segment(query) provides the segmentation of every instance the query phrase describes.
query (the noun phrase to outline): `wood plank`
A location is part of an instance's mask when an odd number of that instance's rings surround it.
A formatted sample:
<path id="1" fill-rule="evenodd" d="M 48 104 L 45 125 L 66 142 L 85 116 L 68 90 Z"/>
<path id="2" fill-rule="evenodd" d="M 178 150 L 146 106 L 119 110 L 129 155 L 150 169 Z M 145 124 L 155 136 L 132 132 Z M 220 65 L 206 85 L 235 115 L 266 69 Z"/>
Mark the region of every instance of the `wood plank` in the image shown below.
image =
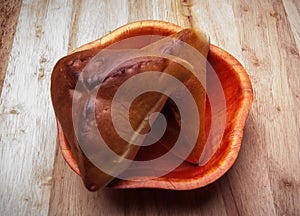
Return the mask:
<path id="1" fill-rule="evenodd" d="M 264 207 L 268 213 L 271 213 L 270 209 L 274 208 L 272 196 L 267 172 L 263 173 L 256 172 L 256 170 L 260 170 L 262 167 L 266 168 L 265 164 L 253 164 L 253 158 L 263 158 L 255 148 L 254 150 L 249 140 L 252 136 L 248 132 L 248 128 L 251 127 L 251 120 L 249 119 L 247 124 L 241 149 L 237 160 L 233 167 L 219 182 L 221 194 L 223 198 L 227 215 L 258 215 L 264 213 L 263 209 L 256 207 L 260 206 L 261 200 L 257 196 L 266 196 Z M 236 20 L 241 17 L 235 17 L 231 1 L 213 0 L 214 1 L 194 2 L 191 8 L 191 17 L 195 26 L 200 28 L 209 34 L 212 43 L 224 49 L 230 53 L 244 65 L 244 62 L 239 35 L 239 30 L 236 25 Z M 258 184 L 257 188 L 251 187 L 256 184 Z M 249 200 L 246 205 L 245 200 Z M 262 192 L 262 187 L 265 190 Z"/>
<path id="2" fill-rule="evenodd" d="M 291 27 L 292 33 L 293 31 L 294 38 L 297 44 L 298 52 L 299 54 L 300 48 L 300 1 L 294 0 L 282 0 L 288 20 Z"/>
<path id="3" fill-rule="evenodd" d="M 53 188 L 51 196 L 49 215 L 62 215 L 68 213 L 78 215 L 120 215 L 124 214 L 129 215 L 143 215 L 164 214 L 177 215 L 179 211 L 178 208 L 191 214 L 198 215 L 203 212 L 209 212 L 215 215 L 226 215 L 224 208 L 216 208 L 216 206 L 224 206 L 221 191 L 213 186 L 205 189 L 183 192 L 178 192 L 141 189 L 143 190 L 114 190 L 107 188 L 95 193 L 88 192 L 84 187 L 80 179 L 65 163 L 58 151 L 55 163 Z M 83 43 L 88 42 L 86 39 L 93 40 L 115 28 L 122 24 L 132 21 L 143 19 L 160 19 L 190 26 L 187 17 L 183 15 L 180 1 L 165 1 L 161 2 L 155 1 L 150 2 L 130 1 L 126 7 L 126 1 L 118 4 L 115 4 L 110 1 L 104 1 L 93 8 L 94 13 L 88 13 L 90 5 L 94 5 L 93 1 L 83 1 L 79 9 L 73 9 L 78 15 L 76 24 L 72 24 L 78 29 L 75 39 L 71 37 L 72 43 L 70 50 Z M 106 22 L 104 27 L 97 21 L 105 18 L 105 12 L 102 16 L 98 11 L 109 11 L 113 19 Z M 61 196 L 61 194 L 68 194 L 68 196 Z M 94 27 L 100 25 L 100 29 Z M 85 24 L 88 20 L 90 24 Z M 115 5 L 121 5 L 120 8 Z M 98 13 L 98 16 L 93 16 Z M 123 9 L 128 8 L 128 10 Z"/>
<path id="4" fill-rule="evenodd" d="M 220 185 L 225 196 L 226 210 L 231 211 L 230 206 L 234 206 L 239 215 L 275 215 L 275 207 L 273 203 L 272 189 L 270 183 L 269 174 L 267 170 L 268 164 L 265 160 L 265 156 L 262 152 L 265 150 L 263 146 L 264 140 L 261 136 L 263 131 L 258 131 L 259 126 L 255 121 L 256 112 L 252 110 L 249 116 L 245 130 L 241 149 L 237 160 L 231 170 L 226 174 L 228 181 Z M 230 194 L 226 193 L 225 189 L 230 190 Z"/>
<path id="5" fill-rule="evenodd" d="M 148 2 L 142 2 L 138 0 L 128 0 L 128 21 L 131 22 L 141 20 L 145 20 L 149 19 L 166 21 L 174 23 L 184 27 L 190 27 L 189 21 L 186 15 L 186 5 L 183 1 L 179 0 L 161 0 L 163 1 L 152 0 Z"/>
<path id="6" fill-rule="evenodd" d="M 199 189 L 190 191 L 175 191 L 159 190 L 151 189 L 131 190 L 125 191 L 125 206 L 129 206 L 126 208 L 125 215 L 221 215 L 226 215 L 226 211 L 223 207 L 218 205 L 218 203 L 222 202 L 222 195 L 218 191 L 218 183 L 214 183 L 204 188 Z"/>
<path id="7" fill-rule="evenodd" d="M 277 215 L 296 215 L 300 212 L 299 208 L 300 198 L 300 176 L 294 174 L 300 171 L 299 118 L 299 79 L 298 70 L 300 66 L 299 55 L 293 51 L 297 49 L 293 34 L 287 19 L 282 2 L 273 0 L 263 1 L 253 4 L 247 1 L 234 2 L 234 13 L 237 18 L 236 22 L 238 26 L 246 69 L 250 74 L 253 85 L 255 98 L 251 113 L 246 130 L 245 147 L 249 145 L 249 150 L 243 154 L 250 160 L 243 166 L 244 160 L 240 163 L 246 172 L 240 169 L 230 173 L 233 178 L 245 184 L 241 193 L 242 187 L 235 187 L 234 191 L 240 201 L 240 206 L 245 207 L 246 213 L 269 214 L 273 215 L 275 210 Z M 267 192 L 271 189 L 273 200 L 270 200 L 271 195 Z M 257 202 L 253 206 L 252 201 Z"/>
<path id="8" fill-rule="evenodd" d="M 9 55 L 10 54 L 13 41 L 14 35 L 16 28 L 20 10 L 22 1 L 18 0 L 2 0 L 0 6 L 0 33 L 1 37 L 0 38 L 0 57 L 1 61 L 0 68 L 0 96 L 1 94 L 4 80 L 8 63 Z"/>
<path id="9" fill-rule="evenodd" d="M 87 1 L 78 1 L 74 0 L 73 6 L 72 17 L 72 26 L 70 30 L 69 51 L 73 50 L 77 47 L 87 43 L 94 40 L 127 23 L 128 22 L 127 1 L 123 0 L 119 1 L 118 0 L 108 1 L 95 1 L 91 0 Z"/>
<path id="10" fill-rule="evenodd" d="M 80 177 L 71 170 L 62 157 L 60 150 L 59 148 L 56 153 L 53 175 L 53 182 L 51 195 L 51 199 L 49 205 L 49 215 L 123 215 L 125 210 L 123 191 L 116 191 L 108 188 L 94 193 L 87 191 L 82 182 Z M 73 5 L 70 26 L 68 49 L 70 51 L 81 45 L 94 40 L 108 33 L 112 30 L 128 22 L 127 1 L 112 0 L 98 1 L 96 0 L 80 1 L 73 0 Z"/>
<path id="11" fill-rule="evenodd" d="M 277 214 L 288 213 L 293 213 L 298 211 L 294 198 L 290 198 L 290 194 L 293 197 L 300 193 L 298 189 L 290 193 L 287 201 L 287 196 L 274 203 L 272 195 L 275 193 L 287 195 L 286 189 L 283 193 L 277 192 L 283 187 L 278 176 L 274 177 L 274 173 L 278 174 L 284 165 L 274 167 L 273 161 L 266 160 L 268 153 L 275 157 L 279 150 L 283 161 L 290 163 L 286 155 L 291 155 L 295 161 L 299 161 L 299 155 L 296 150 L 293 154 L 288 150 L 281 149 L 282 144 L 287 142 L 280 132 L 284 130 L 295 138 L 294 140 L 289 142 L 289 147 L 298 149 L 297 143 L 299 143 L 299 132 L 297 135 L 297 126 L 295 123 L 299 117 L 291 116 L 289 109 L 295 110 L 299 105 L 291 103 L 297 96 L 296 83 L 300 83 L 296 73 L 292 76 L 294 80 L 292 81 L 287 72 L 289 70 L 296 71 L 297 65 L 295 58 L 298 54 L 294 52 L 295 48 L 292 37 L 292 33 L 283 19 L 280 24 L 282 25 L 276 27 L 281 19 L 282 8 L 275 6 L 279 4 L 274 2 L 262 5 L 249 3 L 246 6 L 245 2 L 239 3 L 232 1 L 234 4 L 234 17 L 225 11 L 231 10 L 231 1 L 210 1 L 210 2 L 195 4 L 192 9 L 192 15 L 195 14 L 201 25 L 208 32 L 213 32 L 212 36 L 212 42 L 226 49 L 241 61 L 242 57 L 241 50 L 248 52 L 247 56 L 244 52 L 246 69 L 254 82 L 254 87 L 255 95 L 264 95 L 263 103 L 256 102 L 250 114 L 246 128 L 243 143 L 239 157 L 236 163 L 227 175 L 229 180 L 225 184 L 221 180 L 221 187 L 223 190 L 231 187 L 232 195 L 230 203 L 225 196 L 226 210 L 234 209 L 230 205 L 237 208 L 237 212 L 242 215 L 274 214 L 276 210 Z M 282 93 L 285 97 L 281 99 L 277 99 L 278 104 L 282 103 L 285 108 L 281 116 L 281 120 L 276 122 L 274 128 L 275 108 L 273 112 L 266 107 L 274 107 L 273 103 L 266 103 L 268 97 L 265 89 L 273 91 L 277 88 L 277 95 Z M 266 71 L 273 71 L 273 67 L 277 70 L 277 75 L 279 69 L 285 72 L 283 76 L 272 76 L 276 80 L 271 87 L 267 87 L 269 83 L 260 81 L 264 77 L 268 77 L 272 72 L 265 73 Z M 268 112 L 272 113 L 272 119 L 267 129 L 265 126 L 265 121 L 259 117 L 259 113 L 268 116 Z M 284 64 L 282 59 L 286 59 L 281 54 L 290 56 L 292 59 L 292 65 L 288 67 Z M 298 188 L 298 181 L 291 177 L 291 173 L 287 173 L 287 168 L 285 168 L 285 174 L 294 180 L 291 187 Z M 282 129 L 282 125 L 291 120 L 293 130 L 288 129 Z M 293 92 L 282 90 L 283 86 L 290 86 Z M 239 40 L 235 25 L 235 21 L 239 26 L 238 32 L 242 35 Z M 271 63 L 269 56 L 270 46 L 274 57 Z M 263 32 L 263 27 L 267 27 L 270 22 L 271 28 Z M 273 147 L 275 139 L 278 142 L 277 149 Z M 210 23 L 205 23 L 205 17 L 209 17 Z M 290 45 L 284 46 L 285 41 L 291 41 Z M 281 37 L 276 37 L 277 30 L 280 31 Z M 277 112 L 282 111 L 281 105 L 277 107 Z M 263 56 L 261 62 L 257 56 L 259 54 Z M 278 56 L 278 50 L 285 50 Z M 279 68 L 276 68 L 277 62 L 281 63 Z M 224 191 L 222 194 L 228 196 L 229 193 Z M 266 44 L 275 38 L 272 44 Z M 251 51 L 247 48 L 256 47 Z M 275 161 L 280 164 L 278 157 Z M 275 18 L 277 24 L 270 17 Z M 269 143 L 268 149 L 266 146 L 266 142 Z M 214 6 L 218 5 L 218 11 Z M 258 66 L 262 62 L 264 66 Z M 298 165 L 294 165 L 295 171 Z M 239 41 L 243 41 L 241 46 Z M 280 198 L 275 196 L 275 200 Z M 264 205 L 260 205 L 263 201 Z M 261 11 L 265 9 L 268 11 Z"/>
<path id="12" fill-rule="evenodd" d="M 0 188 L 1 200 L 0 198 L 1 214 L 6 215 L 16 215 L 20 214 L 31 215 L 45 215 L 48 211 L 54 159 L 56 135 L 54 116 L 50 104 L 49 80 L 53 65 L 57 58 L 66 52 L 67 47 L 64 42 L 67 41 L 66 35 L 68 27 L 68 20 L 70 16 L 70 5 L 64 1 L 38 2 L 24 1 L 21 9 L 16 32 L 7 70 L 6 76 L 0 101 L 0 128 L 1 132 L 0 137 L 1 154 L 0 155 L 0 167 L 1 171 L 0 180 L 1 184 Z"/>
<path id="13" fill-rule="evenodd" d="M 232 5 L 229 1 L 216 0 L 211 1 L 196 1 L 192 3 L 191 12 L 190 16 L 194 26 L 199 28 L 206 32 L 210 37 L 211 43 L 216 45 L 224 49 L 230 53 L 236 58 L 243 64 L 243 60 L 241 51 L 241 47 L 239 39 L 238 29 L 235 23 L 235 18 L 233 12 Z"/>

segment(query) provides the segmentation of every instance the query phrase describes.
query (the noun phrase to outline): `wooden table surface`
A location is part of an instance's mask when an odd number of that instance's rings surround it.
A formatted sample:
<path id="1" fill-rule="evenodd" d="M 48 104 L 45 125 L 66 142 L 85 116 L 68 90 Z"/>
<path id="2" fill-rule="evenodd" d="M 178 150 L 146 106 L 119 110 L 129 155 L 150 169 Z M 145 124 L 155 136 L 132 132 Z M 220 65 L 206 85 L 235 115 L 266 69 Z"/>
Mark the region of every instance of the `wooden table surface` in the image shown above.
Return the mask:
<path id="1" fill-rule="evenodd" d="M 299 53 L 300 41 L 300 0 L 294 0 L 201 0 L 192 2 L 177 0 L 88 0 L 18 1 L 0 0 L 0 60 L 1 95 L 0 107 L 0 215 L 198 215 L 300 215 L 300 63 Z M 190 191 L 171 191 L 148 189 L 122 190 L 106 189 L 93 193 L 89 192 L 84 188 L 80 178 L 70 169 L 63 159 L 56 140 L 57 133 L 54 115 L 49 94 L 49 87 L 51 72 L 56 61 L 78 46 L 95 39 L 126 23 L 144 19 L 156 19 L 168 21 L 187 27 L 193 26 L 201 28 L 209 34 L 212 42 L 228 51 L 242 63 L 249 74 L 254 88 L 254 102 L 247 123 L 240 153 L 236 162 L 229 172 L 217 181 L 204 188 Z"/>

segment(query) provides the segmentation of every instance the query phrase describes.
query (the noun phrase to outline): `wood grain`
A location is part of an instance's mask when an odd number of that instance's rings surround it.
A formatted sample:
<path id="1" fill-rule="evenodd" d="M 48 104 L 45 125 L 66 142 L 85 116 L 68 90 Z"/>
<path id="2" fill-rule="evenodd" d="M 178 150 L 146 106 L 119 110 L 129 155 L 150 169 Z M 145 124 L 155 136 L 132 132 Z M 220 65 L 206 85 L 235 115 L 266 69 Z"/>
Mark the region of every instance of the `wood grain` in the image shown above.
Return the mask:
<path id="1" fill-rule="evenodd" d="M 239 42 L 239 38 L 237 26 L 235 24 L 235 19 L 233 10 L 231 2 L 227 1 L 213 0 L 214 1 L 198 2 L 194 2 L 191 8 L 191 16 L 195 27 L 202 28 L 205 32 L 209 32 L 211 43 L 221 47 L 229 52 L 233 55 L 243 64 L 243 60 L 242 55 L 241 46 Z M 222 203 L 219 203 L 218 206 L 221 206 L 226 209 L 227 215 L 244 215 L 245 213 L 244 208 L 240 208 L 238 204 L 240 202 L 240 198 L 232 190 L 236 187 L 226 173 L 224 177 L 220 183 L 220 187 L 218 188 L 223 197 Z M 240 183 L 238 187 L 240 190 L 244 183 Z M 234 165 L 231 171 L 234 170 L 237 165 Z M 245 142 L 243 142 L 242 149 L 244 148 Z M 215 9 L 217 4 L 218 10 Z M 248 136 L 245 133 L 244 136 Z"/>
<path id="2" fill-rule="evenodd" d="M 240 179 L 242 184 L 253 185 L 253 187 L 244 187 L 244 191 L 240 196 L 238 200 L 249 200 L 246 205 L 241 201 L 239 205 L 245 209 L 247 213 L 261 214 L 296 215 L 300 212 L 299 207 L 296 203 L 300 203 L 299 198 L 299 175 L 295 175 L 300 169 L 299 140 L 299 114 L 295 111 L 300 108 L 295 95 L 296 87 L 300 84 L 297 73 L 299 66 L 299 55 L 292 54 L 291 49 L 295 49 L 296 45 L 288 20 L 284 15 L 285 11 L 282 2 L 270 0 L 253 4 L 246 1 L 235 2 L 234 7 L 235 15 L 244 19 L 237 19 L 237 25 L 240 30 L 240 38 L 246 69 L 249 73 L 252 80 L 255 94 L 255 99 L 246 130 L 245 145 L 240 157 L 244 164 L 237 163 L 236 169 L 229 173 L 230 179 L 237 185 L 236 180 Z M 242 187 L 235 187 L 234 193 L 238 193 Z M 245 178 L 239 176 L 242 172 L 249 175 Z M 290 80 L 291 76 L 294 80 L 293 84 Z M 248 159 L 242 158 L 244 153 Z M 260 204 L 263 200 L 264 204 L 257 208 Z M 247 165 L 243 162 L 250 160 Z M 248 174 L 242 171 L 247 170 Z"/>
<path id="3" fill-rule="evenodd" d="M 128 21 L 131 22 L 141 20 L 145 20 L 149 19 L 166 21 L 174 23 L 184 27 L 192 27 L 188 19 L 186 12 L 186 3 L 179 0 L 160 1 L 152 0 L 148 2 L 144 1 L 142 2 L 138 0 L 129 0 L 128 3 Z"/>
<path id="4" fill-rule="evenodd" d="M 211 43 L 216 45 L 226 50 L 230 53 L 243 64 L 243 61 L 241 47 L 239 40 L 239 36 L 237 27 L 235 23 L 235 18 L 231 2 L 222 0 L 214 0 L 212 1 L 205 1 L 203 2 L 199 1 L 195 1 L 192 6 L 190 10 L 191 18 L 189 18 L 193 20 L 194 26 L 199 28 L 206 32 L 208 32 L 210 37 Z M 222 11 L 222 13 L 219 12 Z"/>
<path id="5" fill-rule="evenodd" d="M 53 182 L 49 211 L 49 215 L 63 215 L 67 212 L 72 215 L 105 215 L 109 214 L 114 215 L 120 215 L 124 213 L 124 208 L 121 206 L 114 206 L 113 199 L 114 201 L 116 196 L 119 199 L 123 199 L 116 190 L 111 193 L 112 189 L 106 189 L 101 192 L 92 193 L 87 191 L 82 182 L 80 177 L 75 174 L 66 164 L 58 150 L 54 165 Z M 70 51 L 81 45 L 96 39 L 123 24 L 127 23 L 127 10 L 122 9 L 127 7 L 127 1 L 117 1 L 113 2 L 108 0 L 100 3 L 96 0 L 94 1 L 74 1 L 73 7 L 72 11 L 77 13 L 77 18 L 72 17 L 72 28 L 70 28 L 69 48 L 67 49 Z M 102 11 L 111 11 L 110 15 L 111 19 L 106 19 L 106 14 Z M 108 20 L 106 22 L 99 22 L 99 20 Z M 61 194 L 68 194 L 68 196 L 61 196 Z M 93 12 L 90 12 L 91 7 Z"/>
<path id="6" fill-rule="evenodd" d="M 2 79 L 4 80 L 0 102 L 0 215 L 175 215 L 300 215 L 300 124 L 299 31 L 299 0 L 268 0 L 264 1 L 228 0 L 196 1 L 182 0 L 153 0 L 147 1 L 129 0 L 33 1 L 27 0 L 22 3 L 18 1 L 0 1 L 1 44 L 0 57 L 3 63 L 0 67 L 0 91 Z M 202 189 L 180 192 L 148 189 L 122 190 L 105 189 L 94 193 L 88 192 L 84 187 L 81 180 L 68 166 L 63 159 L 56 143 L 56 126 L 49 96 L 49 80 L 52 68 L 57 60 L 75 48 L 97 38 L 126 23 L 143 19 L 157 19 L 173 22 L 185 27 L 197 27 L 206 31 L 211 37 L 212 42 L 233 54 L 245 67 L 250 76 L 254 91 L 254 103 L 247 122 L 241 150 L 238 158 L 231 170 L 218 181 Z"/>
<path id="7" fill-rule="evenodd" d="M 19 0 L 12 0 L 14 1 L 6 0 L 2 0 L 0 6 L 0 27 L 1 25 L 0 32 L 0 60 L 1 58 L 2 62 L 0 65 L 0 96 L 1 94 L 4 80 L 8 62 L 10 51 L 11 53 L 12 42 L 13 44 L 13 39 L 19 15 L 19 12 L 21 8 L 21 1 Z"/>
<path id="8" fill-rule="evenodd" d="M 291 28 L 293 35 L 292 35 L 297 43 L 298 51 L 299 54 L 300 46 L 300 2 L 296 0 L 284 0 L 282 1 L 284 6 L 285 12 L 287 15 L 287 19 L 289 22 L 290 23 L 286 23 L 291 26 Z M 296 51 L 292 51 L 295 53 L 298 52 Z"/>
<path id="9" fill-rule="evenodd" d="M 1 150 L 0 161 L 1 174 L 0 179 L 1 184 L 0 189 L 1 198 L 0 202 L 1 210 L 1 215 L 16 215 L 20 214 L 31 215 L 44 215 L 48 213 L 54 159 L 56 135 L 56 127 L 49 96 L 49 80 L 53 64 L 57 61 L 58 57 L 66 53 L 66 34 L 65 30 L 69 22 L 70 12 L 68 3 L 53 1 L 48 3 L 43 1 L 38 2 L 24 1 L 21 9 L 20 14 L 8 65 L 0 103 L 1 120 L 0 125 L 1 134 L 0 141 Z M 58 31 L 53 31 L 53 29 L 61 29 Z"/>

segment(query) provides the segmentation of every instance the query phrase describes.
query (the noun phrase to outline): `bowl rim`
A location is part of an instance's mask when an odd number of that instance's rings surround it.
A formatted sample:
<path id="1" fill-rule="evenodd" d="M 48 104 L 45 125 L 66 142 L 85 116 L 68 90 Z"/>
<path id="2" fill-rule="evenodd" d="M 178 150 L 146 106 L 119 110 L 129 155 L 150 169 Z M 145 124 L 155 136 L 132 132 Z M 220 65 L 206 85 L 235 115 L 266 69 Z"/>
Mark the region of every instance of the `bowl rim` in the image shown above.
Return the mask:
<path id="1" fill-rule="evenodd" d="M 179 190 L 188 190 L 203 187 L 215 181 L 225 174 L 233 165 L 238 155 L 240 148 L 244 130 L 245 123 L 249 113 L 253 99 L 253 92 L 251 83 L 248 74 L 238 60 L 221 48 L 211 44 L 210 47 L 209 52 L 222 59 L 234 69 L 230 71 L 239 79 L 239 85 L 242 99 L 240 104 L 235 113 L 236 117 L 233 121 L 234 123 L 231 131 L 234 131 L 234 139 L 228 142 L 229 149 L 222 157 L 217 166 L 211 167 L 206 175 L 203 176 L 190 178 L 187 182 L 180 178 L 172 178 L 160 177 L 146 181 L 141 177 L 134 178 L 133 180 L 125 180 L 119 181 L 110 187 L 126 189 L 133 188 L 153 188 Z M 131 31 L 135 31 L 141 28 L 157 27 L 167 31 L 167 30 L 178 31 L 182 30 L 183 28 L 171 23 L 160 21 L 147 20 L 145 21 L 133 22 L 119 28 L 107 35 L 97 40 L 93 41 L 78 48 L 71 52 L 72 53 L 88 49 L 93 46 L 101 46 L 105 47 L 109 45 L 114 38 L 119 38 L 123 35 Z M 58 119 L 56 118 L 58 133 L 58 141 L 64 159 L 71 168 L 80 176 L 80 172 L 70 146 L 64 134 Z"/>

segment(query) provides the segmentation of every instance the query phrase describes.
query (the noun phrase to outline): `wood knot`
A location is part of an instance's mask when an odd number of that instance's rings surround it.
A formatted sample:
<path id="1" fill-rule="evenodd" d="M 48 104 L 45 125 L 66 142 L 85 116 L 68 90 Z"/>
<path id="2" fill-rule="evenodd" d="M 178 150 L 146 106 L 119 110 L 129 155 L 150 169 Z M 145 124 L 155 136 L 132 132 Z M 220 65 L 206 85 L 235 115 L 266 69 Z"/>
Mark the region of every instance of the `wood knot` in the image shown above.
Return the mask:
<path id="1" fill-rule="evenodd" d="M 277 106 L 276 109 L 279 113 L 281 110 L 280 106 Z"/>
<path id="2" fill-rule="evenodd" d="M 249 11 L 249 8 L 247 6 L 243 6 L 243 4 L 241 7 L 242 11 L 247 12 Z"/>
<path id="3" fill-rule="evenodd" d="M 36 37 L 39 38 L 45 33 L 42 31 L 42 26 L 40 25 L 36 25 L 35 34 Z"/>
<path id="4" fill-rule="evenodd" d="M 287 180 L 283 180 L 283 184 L 285 187 L 289 187 L 289 188 L 293 186 L 292 182 L 291 182 Z"/>
<path id="5" fill-rule="evenodd" d="M 38 78 L 39 80 L 43 78 L 45 75 L 45 69 L 43 68 L 39 68 Z"/>
<path id="6" fill-rule="evenodd" d="M 260 64 L 258 59 L 254 59 L 253 62 L 253 66 L 257 67 L 261 65 Z"/>
<path id="7" fill-rule="evenodd" d="M 283 189 L 293 189 L 295 185 L 294 181 L 290 179 L 284 178 L 282 179 L 281 179 L 280 183 L 280 187 Z"/>
<path id="8" fill-rule="evenodd" d="M 299 55 L 298 51 L 294 48 L 291 48 L 290 51 L 291 54 L 296 56 L 300 56 Z"/>
<path id="9" fill-rule="evenodd" d="M 40 59 L 40 63 L 42 64 L 48 61 L 47 60 L 46 58 L 42 56 Z"/>
<path id="10" fill-rule="evenodd" d="M 183 16 L 189 17 L 190 15 L 191 17 L 190 7 L 191 5 L 187 2 L 182 2 L 182 10 Z"/>
<path id="11" fill-rule="evenodd" d="M 275 12 L 270 12 L 270 14 L 269 15 L 274 18 L 278 21 L 281 20 L 281 15 L 279 13 Z"/>
<path id="12" fill-rule="evenodd" d="M 8 112 L 11 114 L 19 114 L 19 112 L 17 110 L 13 109 Z"/>

